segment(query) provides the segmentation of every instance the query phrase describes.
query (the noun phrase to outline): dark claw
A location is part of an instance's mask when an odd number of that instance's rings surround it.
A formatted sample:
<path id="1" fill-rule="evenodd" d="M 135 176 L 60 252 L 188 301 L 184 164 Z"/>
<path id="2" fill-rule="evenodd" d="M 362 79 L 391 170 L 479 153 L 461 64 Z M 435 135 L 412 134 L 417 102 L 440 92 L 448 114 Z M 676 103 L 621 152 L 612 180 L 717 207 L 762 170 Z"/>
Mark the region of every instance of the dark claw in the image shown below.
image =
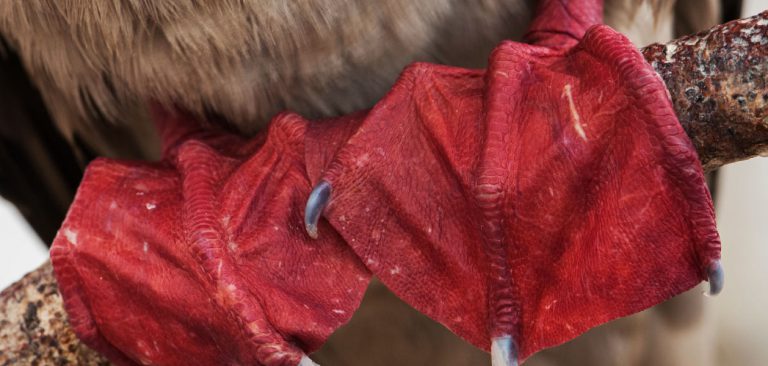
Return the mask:
<path id="1" fill-rule="evenodd" d="M 708 294 L 713 296 L 718 294 L 722 291 L 724 284 L 724 271 L 720 261 L 718 260 L 713 263 L 710 267 L 708 273 L 708 278 L 710 289 Z"/>
<path id="2" fill-rule="evenodd" d="M 498 337 L 492 339 L 491 354 L 492 366 L 518 366 L 518 357 L 516 344 L 511 335 L 506 335 Z"/>
<path id="3" fill-rule="evenodd" d="M 311 238 L 316 239 L 318 235 L 317 230 L 317 223 L 322 213 L 329 201 L 331 194 L 331 184 L 325 181 L 320 181 L 313 189 L 308 199 L 305 210 L 305 228 L 308 234 Z"/>

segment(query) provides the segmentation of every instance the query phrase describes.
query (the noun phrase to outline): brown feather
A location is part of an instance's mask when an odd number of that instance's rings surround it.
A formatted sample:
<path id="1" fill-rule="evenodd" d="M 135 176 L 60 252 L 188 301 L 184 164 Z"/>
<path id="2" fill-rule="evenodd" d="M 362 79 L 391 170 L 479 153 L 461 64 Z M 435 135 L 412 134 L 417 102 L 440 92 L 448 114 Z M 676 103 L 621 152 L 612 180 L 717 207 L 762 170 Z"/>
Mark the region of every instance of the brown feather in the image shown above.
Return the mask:
<path id="1" fill-rule="evenodd" d="M 64 130 L 82 129 L 97 110 L 109 120 L 120 121 L 126 112 L 149 99 L 176 104 L 200 114 L 210 110 L 225 117 L 246 132 L 253 132 L 278 111 L 288 108 L 312 116 L 336 114 L 366 107 L 387 90 L 403 66 L 415 60 L 441 60 L 452 62 L 468 48 L 477 50 L 471 59 L 484 59 L 488 49 L 501 38 L 516 36 L 509 24 L 524 24 L 531 11 L 524 2 L 489 0 L 480 1 L 444 0 L 419 1 L 393 0 L 378 2 L 339 0 L 276 2 L 249 0 L 83 2 L 75 0 L 18 0 L 0 2 L 0 31 L 7 35 L 43 92 L 53 114 Z"/>
<path id="2" fill-rule="evenodd" d="M 368 107 L 386 91 L 403 67 L 412 61 L 430 61 L 481 68 L 491 48 L 503 38 L 519 39 L 530 17 L 535 0 L 430 0 L 426 1 L 392 0 L 376 2 L 353 0 L 330 0 L 281 2 L 250 0 L 159 1 L 137 0 L 114 2 L 66 0 L 9 0 L 0 2 L 0 32 L 6 35 L 23 59 L 60 129 L 67 135 L 87 134 L 96 119 L 135 124 L 143 122 L 134 117 L 148 99 L 178 105 L 201 115 L 209 111 L 222 116 L 240 130 L 249 134 L 263 127 L 272 115 L 286 108 L 311 117 L 333 115 Z M 672 37 L 672 0 L 612 0 L 606 2 L 606 21 L 641 44 Z"/>

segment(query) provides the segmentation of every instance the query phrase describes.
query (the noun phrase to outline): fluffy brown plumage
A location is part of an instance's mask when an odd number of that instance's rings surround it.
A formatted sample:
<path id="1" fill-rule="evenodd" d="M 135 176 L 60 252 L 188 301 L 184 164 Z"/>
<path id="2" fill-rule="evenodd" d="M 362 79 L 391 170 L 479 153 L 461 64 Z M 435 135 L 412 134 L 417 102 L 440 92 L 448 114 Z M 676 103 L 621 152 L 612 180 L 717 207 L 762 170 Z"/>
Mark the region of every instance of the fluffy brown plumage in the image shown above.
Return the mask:
<path id="1" fill-rule="evenodd" d="M 290 109 L 311 117 L 338 114 L 369 106 L 386 91 L 403 67 L 412 61 L 432 61 L 456 65 L 482 67 L 490 49 L 503 38 L 519 38 L 530 17 L 535 0 L 435 0 L 423 1 L 391 0 L 375 2 L 352 0 L 324 0 L 314 1 L 204 0 L 148 1 L 8 0 L 0 2 L 0 29 L 21 56 L 60 128 L 69 136 L 75 131 L 87 134 L 88 122 L 100 116 L 112 121 L 134 123 L 145 118 L 136 110 L 148 99 L 175 104 L 199 114 L 213 111 L 247 134 L 259 129 L 279 110 Z M 606 3 L 606 21 L 641 43 L 672 37 L 671 0 L 613 0 Z"/>
<path id="2" fill-rule="evenodd" d="M 253 132 L 278 111 L 288 108 L 311 116 L 335 114 L 368 106 L 387 89 L 403 66 L 415 60 L 434 60 L 452 63 L 457 57 L 463 59 L 484 58 L 489 48 L 500 39 L 517 36 L 510 29 L 509 24 L 524 25 L 530 13 L 528 4 L 516 1 L 392 0 L 381 2 L 346 0 L 294 1 L 219 0 L 197 1 L 96 1 L 19 0 L 0 2 L 0 28 L 10 39 L 43 92 L 55 116 L 67 120 L 87 116 L 97 110 L 111 120 L 120 121 L 127 110 L 136 109 L 137 103 L 152 99 L 165 103 L 174 103 L 197 113 L 212 111 L 225 117 L 245 132 Z M 78 126 L 82 121 L 62 121 L 62 127 Z"/>

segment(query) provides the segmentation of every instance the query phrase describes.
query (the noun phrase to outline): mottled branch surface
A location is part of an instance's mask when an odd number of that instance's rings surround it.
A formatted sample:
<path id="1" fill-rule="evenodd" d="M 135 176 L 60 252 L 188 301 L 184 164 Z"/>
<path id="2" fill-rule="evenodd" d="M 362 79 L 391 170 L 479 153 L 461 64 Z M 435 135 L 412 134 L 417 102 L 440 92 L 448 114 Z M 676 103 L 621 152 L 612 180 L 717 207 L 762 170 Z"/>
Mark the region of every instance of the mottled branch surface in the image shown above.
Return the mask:
<path id="1" fill-rule="evenodd" d="M 715 27 L 709 31 L 676 40 L 667 44 L 655 44 L 644 48 L 642 52 L 666 83 L 681 123 L 696 147 L 705 170 L 711 170 L 724 164 L 758 155 L 768 155 L 768 117 L 765 110 L 768 99 L 766 72 L 768 65 L 768 11 L 757 16 Z M 46 264 L 0 294 L 0 365 L 108 365 L 105 360 L 79 342 L 69 327 L 50 263 Z"/>
<path id="2" fill-rule="evenodd" d="M 107 361 L 81 343 L 70 328 L 50 263 L 48 262 L 39 268 L 0 293 L 0 366 L 15 365 L 109 365 Z"/>
<path id="3" fill-rule="evenodd" d="M 666 44 L 652 44 L 641 51 L 665 82 L 669 91 L 680 122 L 695 146 L 705 171 L 709 171 L 725 164 L 759 155 L 768 155 L 768 115 L 765 108 L 768 103 L 768 84 L 766 80 L 768 64 L 768 11 L 755 16 L 717 26 L 707 31 L 681 38 Z"/>

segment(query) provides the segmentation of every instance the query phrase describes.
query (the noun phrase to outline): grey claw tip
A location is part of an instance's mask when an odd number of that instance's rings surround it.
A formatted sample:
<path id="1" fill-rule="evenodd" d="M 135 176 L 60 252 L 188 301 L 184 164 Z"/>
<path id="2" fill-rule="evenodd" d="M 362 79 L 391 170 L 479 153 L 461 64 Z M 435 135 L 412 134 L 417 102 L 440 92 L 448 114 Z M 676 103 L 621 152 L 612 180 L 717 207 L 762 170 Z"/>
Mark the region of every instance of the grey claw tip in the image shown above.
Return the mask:
<path id="1" fill-rule="evenodd" d="M 492 366 L 518 366 L 518 357 L 517 346 L 511 335 L 504 335 L 492 339 L 491 354 Z"/>
<path id="2" fill-rule="evenodd" d="M 299 366 L 320 366 L 317 364 L 307 356 L 305 354 L 301 359 L 298 365 Z"/>
<path id="3" fill-rule="evenodd" d="M 320 181 L 313 189 L 307 201 L 305 212 L 305 228 L 309 236 L 314 239 L 317 239 L 318 235 L 317 228 L 317 224 L 322 213 L 329 201 L 331 194 L 331 184 L 325 181 Z"/>
<path id="4" fill-rule="evenodd" d="M 722 290 L 724 285 L 724 271 L 720 261 L 718 260 L 710 265 L 708 272 L 708 280 L 710 289 L 708 294 L 712 296 L 719 294 Z"/>

